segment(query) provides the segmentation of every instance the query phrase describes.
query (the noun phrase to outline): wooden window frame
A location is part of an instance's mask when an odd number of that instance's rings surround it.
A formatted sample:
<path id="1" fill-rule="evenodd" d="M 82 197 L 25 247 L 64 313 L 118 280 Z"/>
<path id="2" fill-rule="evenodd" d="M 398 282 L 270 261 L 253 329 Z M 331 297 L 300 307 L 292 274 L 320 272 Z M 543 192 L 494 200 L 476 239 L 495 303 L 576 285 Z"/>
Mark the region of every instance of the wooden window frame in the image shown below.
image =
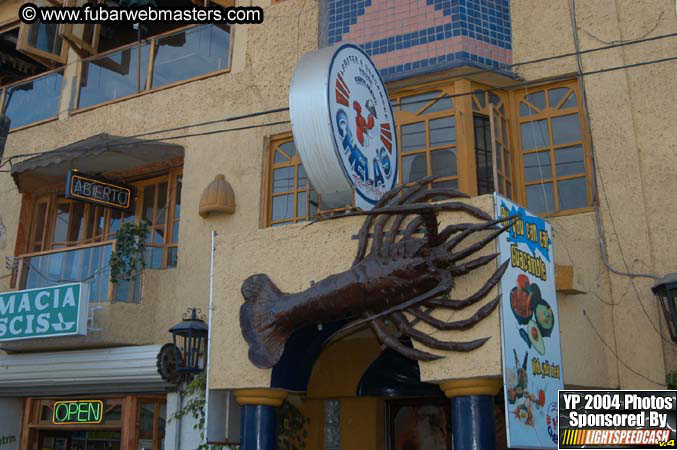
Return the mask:
<path id="1" fill-rule="evenodd" d="M 526 185 L 537 185 L 543 183 L 553 183 L 553 195 L 556 208 L 551 212 L 541 213 L 541 217 L 557 217 L 593 211 L 594 197 L 593 187 L 592 158 L 590 147 L 590 133 L 584 118 L 584 108 L 579 83 L 576 79 L 553 83 L 545 83 L 533 87 L 516 89 L 510 92 L 511 115 L 515 118 L 512 124 L 512 143 L 514 151 L 513 170 L 516 176 L 515 189 L 519 202 L 528 208 Z M 556 173 L 555 154 L 556 149 L 569 147 L 581 144 L 584 154 L 585 173 L 559 177 Z M 559 182 L 578 178 L 585 178 L 588 201 L 588 206 L 579 208 L 559 209 Z M 551 122 L 553 117 L 567 116 L 572 114 L 577 114 L 580 126 L 581 140 L 555 145 L 552 138 L 552 127 Z M 551 162 L 552 177 L 527 183 L 524 176 L 523 158 L 525 154 L 544 152 L 547 151 Z M 548 124 L 548 147 L 526 150 L 522 150 L 521 139 L 521 124 L 540 120 L 546 120 Z M 543 90 L 546 101 L 546 111 L 526 116 L 519 116 L 519 105 L 526 95 L 535 93 Z M 563 87 L 571 89 L 576 96 L 576 106 L 565 109 L 554 109 L 550 107 L 550 99 L 547 91 Z M 559 101 L 560 106 L 568 100 L 568 95 Z"/>
<path id="2" fill-rule="evenodd" d="M 275 163 L 275 155 L 282 145 L 294 142 L 291 133 L 284 133 L 271 140 L 267 154 L 267 160 L 266 164 L 268 168 L 266 187 L 266 203 L 265 226 L 270 227 L 294 223 L 304 222 L 310 219 L 310 195 L 312 188 L 308 177 L 305 188 L 299 189 L 298 182 L 298 176 L 299 168 L 302 164 L 297 150 L 289 162 Z M 273 202 L 275 197 L 285 196 L 286 195 L 293 195 L 294 199 L 294 207 L 292 217 L 279 220 L 273 220 L 272 214 L 273 210 Z M 294 177 L 292 190 L 275 193 L 273 191 L 274 172 L 277 168 L 294 167 Z M 298 206 L 298 194 L 306 192 L 306 216 L 297 216 Z"/>
<path id="3" fill-rule="evenodd" d="M 151 93 L 156 92 L 230 72 L 232 66 L 234 34 L 234 27 L 230 25 L 229 32 L 230 36 L 227 68 L 199 75 L 185 80 L 181 80 L 158 87 L 152 87 L 152 81 L 157 44 L 158 40 L 170 35 L 186 31 L 204 25 L 202 24 L 191 24 L 152 36 L 146 39 L 128 44 L 83 58 L 78 68 L 75 97 L 75 107 L 71 114 L 77 114 Z M 139 47 L 149 44 L 148 68 L 144 79 L 138 79 L 138 92 L 96 104 L 83 107 L 79 107 L 80 101 L 81 89 L 84 64 L 96 61 L 100 64 L 106 56 L 134 47 Z M 113 71 L 120 73 L 126 71 L 125 62 L 119 64 L 109 59 L 102 65 Z"/>
<path id="4" fill-rule="evenodd" d="M 431 113 L 427 111 L 437 102 L 451 96 L 456 92 L 454 84 L 448 84 L 440 86 L 434 86 L 426 88 L 413 90 L 407 90 L 394 93 L 390 96 L 391 100 L 397 133 L 399 155 L 398 168 L 399 166 L 398 183 L 403 183 L 404 167 L 403 161 L 405 156 L 425 155 L 426 161 L 426 176 L 432 175 L 432 155 L 433 151 L 451 150 L 455 152 L 456 164 L 456 175 L 443 176 L 437 179 L 435 183 L 448 182 L 455 182 L 458 188 L 462 190 L 462 178 L 467 175 L 462 173 L 461 164 L 465 157 L 459 154 L 464 150 L 459 143 L 459 125 L 464 118 L 459 108 L 459 101 L 451 97 L 452 108 Z M 435 146 L 431 146 L 431 130 L 430 126 L 432 121 L 453 116 L 455 129 L 455 139 L 453 143 Z M 415 149 L 404 154 L 403 149 L 403 127 L 421 122 L 425 123 L 425 143 L 423 147 Z M 416 112 L 402 110 L 402 104 L 406 105 L 411 97 L 435 92 L 439 90 L 439 94 L 432 98 L 420 102 L 420 106 Z"/>
<path id="5" fill-rule="evenodd" d="M 42 23 L 38 21 L 30 24 L 22 22 L 19 27 L 19 34 L 16 48 L 19 51 L 49 67 L 56 64 L 63 65 L 67 63 L 69 46 L 67 41 L 63 39 L 59 32 L 60 26 L 54 35 L 62 40 L 61 47 L 61 52 L 57 54 L 50 53 L 32 46 L 28 42 L 28 37 L 32 26 L 38 26 Z M 55 0 L 38 0 L 38 6 L 69 6 L 72 0 L 63 0 L 63 2 Z M 51 5 L 47 5 L 44 3 L 51 3 Z"/>
<path id="6" fill-rule="evenodd" d="M 52 397 L 48 398 L 28 397 L 24 399 L 24 405 L 19 447 L 22 450 L 29 450 L 38 445 L 39 431 L 80 431 L 101 430 L 120 431 L 120 450 L 134 450 L 138 448 L 141 402 L 155 403 L 154 415 L 153 448 L 159 448 L 160 437 L 159 432 L 159 411 L 162 404 L 168 405 L 166 395 L 158 394 L 123 395 L 117 394 L 95 394 L 97 395 L 70 397 Z M 50 421 L 40 419 L 41 408 L 43 404 L 47 404 L 62 400 L 77 400 L 86 398 L 97 399 L 111 402 L 108 411 L 117 406 L 121 407 L 121 419 L 110 423 L 94 424 L 53 425 Z"/>

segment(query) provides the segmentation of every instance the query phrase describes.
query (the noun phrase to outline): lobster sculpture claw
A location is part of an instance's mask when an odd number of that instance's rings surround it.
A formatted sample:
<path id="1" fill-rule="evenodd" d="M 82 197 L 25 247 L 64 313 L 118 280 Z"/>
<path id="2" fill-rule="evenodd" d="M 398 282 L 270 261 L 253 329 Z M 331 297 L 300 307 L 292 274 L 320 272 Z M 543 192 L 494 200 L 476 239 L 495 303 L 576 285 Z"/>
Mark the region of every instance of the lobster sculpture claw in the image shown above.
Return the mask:
<path id="1" fill-rule="evenodd" d="M 259 368 L 271 368 L 279 361 L 287 340 L 293 332 L 310 323 L 324 323 L 343 319 L 356 318 L 347 328 L 368 324 L 382 344 L 411 359 L 429 361 L 441 356 L 406 346 L 386 330 L 383 318 L 390 318 L 402 334 L 433 349 L 467 352 L 482 346 L 490 337 L 464 342 L 442 341 L 415 329 L 405 312 L 439 330 L 464 330 L 474 326 L 489 315 L 498 306 L 500 295 L 491 300 L 466 319 L 448 322 L 433 317 L 431 311 L 436 308 L 459 310 L 475 304 L 484 298 L 498 282 L 507 268 L 508 262 L 501 265 L 478 291 L 461 301 L 448 298 L 454 286 L 454 278 L 487 264 L 496 258 L 496 253 L 460 262 L 478 252 L 513 224 L 512 219 L 493 220 L 486 212 L 456 199 L 469 197 L 452 188 L 438 189 L 428 187 L 434 176 L 420 180 L 405 191 L 401 185 L 388 192 L 372 210 L 339 216 L 367 215 L 360 231 L 357 256 L 349 270 L 329 276 L 302 292 L 286 293 L 279 290 L 266 274 L 252 275 L 244 281 L 241 290 L 245 301 L 240 310 L 240 322 L 242 334 L 249 346 L 249 360 Z M 438 229 L 437 214 L 441 211 L 458 211 L 485 221 L 481 223 L 458 223 Z M 477 242 L 458 250 L 459 244 L 475 232 L 492 231 Z M 367 255 L 370 232 L 372 232 L 372 245 Z M 405 228 L 402 222 L 410 218 Z"/>

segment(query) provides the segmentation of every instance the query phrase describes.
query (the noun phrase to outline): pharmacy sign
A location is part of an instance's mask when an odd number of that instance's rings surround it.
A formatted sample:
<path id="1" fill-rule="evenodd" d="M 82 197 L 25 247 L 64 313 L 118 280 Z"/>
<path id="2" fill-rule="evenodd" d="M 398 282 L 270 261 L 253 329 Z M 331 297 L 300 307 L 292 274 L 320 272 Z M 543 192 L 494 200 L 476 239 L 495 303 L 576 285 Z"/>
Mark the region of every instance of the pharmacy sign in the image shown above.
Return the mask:
<path id="1" fill-rule="evenodd" d="M 87 326 L 88 286 L 82 282 L 61 285 L 0 293 L 0 341 L 7 341 L 38 338 L 79 335 L 87 335 Z"/>

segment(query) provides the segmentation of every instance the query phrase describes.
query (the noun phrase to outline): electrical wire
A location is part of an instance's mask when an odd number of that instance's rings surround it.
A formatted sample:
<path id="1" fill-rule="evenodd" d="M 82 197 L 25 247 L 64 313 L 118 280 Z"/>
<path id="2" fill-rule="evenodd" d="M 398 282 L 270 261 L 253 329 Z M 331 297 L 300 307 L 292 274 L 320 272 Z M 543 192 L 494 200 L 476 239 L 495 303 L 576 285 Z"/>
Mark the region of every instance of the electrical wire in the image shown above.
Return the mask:
<path id="1" fill-rule="evenodd" d="M 670 33 L 663 35 L 655 36 L 626 42 L 622 42 L 596 48 L 550 56 L 517 63 L 502 65 L 499 70 L 529 65 L 574 56 L 611 49 L 623 46 L 637 44 L 674 37 L 677 37 L 677 33 Z M 125 137 L 119 139 L 132 139 L 157 134 L 181 130 L 189 128 L 197 127 L 261 116 L 271 114 L 288 111 L 290 107 L 282 107 L 220 119 L 202 122 L 170 128 L 151 131 Z M 480 89 L 470 92 L 451 94 L 439 97 L 438 99 L 459 97 L 468 95 L 472 95 L 478 92 L 488 92 L 495 89 Z M 36 156 L 48 152 L 38 152 L 36 153 L 17 155 L 12 156 L 0 164 L 0 168 L 6 165 L 8 160 L 19 157 Z M 464 76 L 487 73 L 488 72 L 496 72 L 496 69 L 487 69 L 489 68 L 467 73 Z M 507 89 L 524 86 L 528 84 L 527 82 L 520 82 L 520 83 L 503 87 L 500 89 Z M 603 69 L 600 71 L 593 71 L 583 75 L 590 75 L 610 70 L 618 70 L 626 67 L 617 67 L 619 68 Z M 396 102 L 397 107 L 421 102 L 416 100 L 409 102 Z M 657 60 L 656 62 L 662 62 L 677 59 L 676 57 L 663 60 Z M 639 63 L 638 65 L 650 64 L 654 62 Z M 72 146 L 72 150 L 77 150 L 81 148 Z M 571 77 L 561 77 L 558 79 L 568 79 Z M 636 65 L 628 65 L 627 67 L 636 67 Z M 541 84 L 542 80 L 534 83 Z"/>
<path id="2" fill-rule="evenodd" d="M 233 131 L 239 131 L 262 127 L 279 125 L 289 123 L 289 120 L 259 124 L 227 129 L 216 130 L 205 132 L 188 134 L 152 139 L 146 139 L 145 142 L 164 141 L 192 137 L 216 134 Z M 193 124 L 170 129 L 153 131 L 131 136 L 123 137 L 112 141 L 102 146 L 95 147 L 83 145 L 80 147 L 68 147 L 72 151 L 83 149 L 106 148 L 127 145 L 131 143 L 122 141 L 136 138 L 142 136 L 167 132 L 193 127 L 202 126 L 201 124 Z M 625 69 L 677 60 L 677 56 L 617 66 L 580 73 L 581 77 Z M 270 111 L 279 112 L 287 110 L 289 108 L 277 108 L 273 110 L 258 112 L 232 118 L 213 120 L 210 124 L 220 122 L 238 120 L 244 118 L 253 117 L 271 113 Z M 56 150 L 49 151 L 21 154 L 11 156 L 0 164 L 1 168 L 15 159 L 22 157 L 32 157 L 53 152 Z M 494 89 L 482 89 L 474 91 L 443 95 L 437 99 L 449 98 L 453 98 L 470 95 L 475 95 L 478 91 L 483 92 L 488 92 Z M 544 80 L 540 80 L 537 82 L 528 83 L 522 82 L 507 86 L 502 87 L 501 89 L 506 89 L 523 87 L 527 84 L 542 84 Z M 551 82 L 569 80 L 571 76 L 560 76 L 547 79 Z M 421 103 L 418 100 L 413 103 Z"/>
<path id="3" fill-rule="evenodd" d="M 650 382 L 660 386 L 666 386 L 666 383 L 658 382 L 644 375 L 631 367 L 621 359 L 615 351 L 608 345 L 599 332 L 587 314 L 585 310 L 582 311 L 587 320 L 590 326 L 593 330 L 602 343 L 620 364 L 624 366 L 627 370 L 640 377 Z"/>
<path id="4" fill-rule="evenodd" d="M 615 235 L 625 272 L 619 270 L 611 266 L 607 250 L 607 244 L 604 234 L 601 222 L 601 214 L 599 205 L 597 200 L 593 205 L 598 236 L 598 241 L 602 260 L 609 271 L 618 275 L 628 277 L 635 293 L 635 296 L 647 320 L 663 342 L 673 346 L 676 344 L 665 337 L 646 309 L 633 278 L 640 277 L 654 279 L 660 278 L 654 274 L 630 272 L 626 259 L 624 255 L 620 239 L 618 234 L 606 191 L 603 175 L 596 162 L 596 156 L 595 152 L 594 141 L 591 136 L 590 140 L 591 154 L 591 159 L 593 166 L 593 172 L 599 176 L 600 184 L 609 216 L 612 230 Z M 574 42 L 577 50 L 579 47 L 578 30 L 576 19 L 575 0 L 570 0 L 570 10 L 572 25 Z M 591 129 L 591 122 L 589 112 L 586 89 L 582 77 L 579 77 L 579 82 L 581 89 L 584 105 L 585 117 L 589 129 Z M 581 56 L 577 56 L 577 62 L 579 74 L 583 72 Z M 595 189 L 593 198 L 598 199 L 598 193 Z M 596 189 L 596 183 L 592 184 Z"/>

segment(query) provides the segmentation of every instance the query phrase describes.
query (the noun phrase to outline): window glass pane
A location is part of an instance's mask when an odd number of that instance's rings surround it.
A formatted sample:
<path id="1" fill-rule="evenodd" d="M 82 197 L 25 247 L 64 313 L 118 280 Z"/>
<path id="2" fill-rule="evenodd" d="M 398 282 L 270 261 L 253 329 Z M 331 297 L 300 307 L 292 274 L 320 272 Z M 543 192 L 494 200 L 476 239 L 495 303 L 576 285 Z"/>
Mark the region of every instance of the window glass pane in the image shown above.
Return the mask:
<path id="1" fill-rule="evenodd" d="M 95 238 L 103 234 L 103 230 L 105 215 L 105 210 L 100 206 L 95 206 L 91 205 L 89 209 L 89 220 L 88 218 L 89 225 L 88 238 Z"/>
<path id="2" fill-rule="evenodd" d="M 475 93 L 474 97 L 481 108 L 485 108 L 486 105 L 485 92 L 481 90 L 476 90 Z"/>
<path id="3" fill-rule="evenodd" d="M 538 152 L 536 153 L 524 154 L 524 174 L 525 182 L 530 182 L 539 180 L 552 178 L 552 169 L 549 152 Z"/>
<path id="4" fill-rule="evenodd" d="M 512 197 L 512 187 L 510 182 L 508 181 L 506 181 L 506 191 L 505 193 L 506 197 L 511 199 Z"/>
<path id="5" fill-rule="evenodd" d="M 155 404 L 142 401 L 140 404 L 139 431 L 139 439 L 148 439 L 152 440 L 153 436 L 153 424 L 154 412 Z"/>
<path id="6" fill-rule="evenodd" d="M 306 217 L 307 213 L 307 192 L 300 192 L 298 193 L 297 204 L 297 217 Z"/>
<path id="7" fill-rule="evenodd" d="M 69 218 L 70 203 L 59 203 L 57 207 L 53 242 L 63 242 L 67 240 L 67 233 Z"/>
<path id="8" fill-rule="evenodd" d="M 46 218 L 46 214 L 47 204 L 48 203 L 44 202 L 37 205 L 34 221 L 35 224 L 34 229 L 33 244 L 32 251 L 38 251 L 42 250 L 42 240 L 45 226 Z"/>
<path id="9" fill-rule="evenodd" d="M 427 168 L 426 155 L 424 154 L 406 155 L 402 157 L 402 162 L 403 166 L 402 177 L 403 183 L 408 183 L 427 176 Z"/>
<path id="10" fill-rule="evenodd" d="M 414 124 L 404 125 L 401 127 L 402 135 L 402 151 L 407 152 L 426 147 L 426 139 L 425 122 L 419 122 Z"/>
<path id="11" fill-rule="evenodd" d="M 178 248 L 176 247 L 172 247 L 168 248 L 168 267 L 175 267 L 177 266 L 178 256 Z"/>
<path id="12" fill-rule="evenodd" d="M 166 214 L 168 191 L 168 186 L 167 182 L 163 182 L 158 186 L 157 215 L 157 224 L 164 224 L 166 219 Z"/>
<path id="13" fill-rule="evenodd" d="M 5 101 L 5 108 L 4 113 L 11 119 L 10 128 L 15 128 L 42 120 L 57 116 L 59 109 L 59 103 L 61 94 L 63 78 L 62 72 L 59 71 L 7 89 Z"/>
<path id="14" fill-rule="evenodd" d="M 492 104 L 497 106 L 497 105 L 501 104 L 501 99 L 497 95 L 493 93 L 489 93 L 489 102 Z"/>
<path id="15" fill-rule="evenodd" d="M 503 152 L 505 164 L 505 175 L 510 178 L 511 176 L 510 154 L 510 153 L 504 146 L 504 152 Z"/>
<path id="16" fill-rule="evenodd" d="M 50 54 L 57 55 L 61 54 L 63 42 L 61 37 L 58 34 L 58 24 L 46 24 L 39 21 L 30 25 L 27 35 L 27 42 L 30 47 L 38 49 Z M 47 4 L 44 6 L 52 6 Z"/>
<path id="17" fill-rule="evenodd" d="M 157 227 L 153 228 L 152 235 L 152 242 L 160 244 L 164 243 L 164 226 L 159 226 L 161 227 Z"/>
<path id="18" fill-rule="evenodd" d="M 180 176 L 177 176 L 176 185 L 176 193 L 175 198 L 176 196 L 175 205 L 175 218 L 180 218 L 181 201 L 182 181 L 182 175 L 178 175 Z"/>
<path id="19" fill-rule="evenodd" d="M 428 108 L 423 112 L 428 113 L 434 113 L 453 109 L 452 99 L 448 97 L 443 97 L 434 103 Z"/>
<path id="20" fill-rule="evenodd" d="M 421 109 L 429 102 L 441 94 L 441 91 L 433 91 L 420 94 L 406 97 L 402 97 L 400 102 L 401 108 L 404 111 L 415 113 Z"/>
<path id="21" fill-rule="evenodd" d="M 504 118 L 501 118 L 500 123 L 501 121 L 502 135 L 502 141 L 505 146 L 509 146 L 510 144 L 508 139 L 508 135 L 507 122 Z"/>
<path id="22" fill-rule="evenodd" d="M 497 169 L 499 172 L 503 172 L 503 159 L 502 157 L 503 153 L 501 150 L 501 145 L 498 143 L 496 143 L 496 161 Z"/>
<path id="23" fill-rule="evenodd" d="M 294 206 L 294 199 L 293 195 L 282 195 L 280 196 L 273 197 L 272 220 L 275 221 L 285 219 L 293 218 Z"/>
<path id="24" fill-rule="evenodd" d="M 287 142 L 279 146 L 279 149 L 283 151 L 289 158 L 293 158 L 294 157 L 296 152 L 295 150 L 295 146 L 294 142 Z M 285 161 L 288 158 L 284 158 Z"/>
<path id="25" fill-rule="evenodd" d="M 553 136 L 554 145 L 564 144 L 581 140 L 581 135 L 580 124 L 578 118 L 578 114 L 570 114 L 572 115 L 561 116 L 552 118 Z"/>
<path id="26" fill-rule="evenodd" d="M 530 106 L 522 102 L 520 102 L 520 115 L 522 116 L 526 116 L 538 114 L 538 111 L 533 108 Z"/>
<path id="27" fill-rule="evenodd" d="M 159 247 L 146 247 L 146 267 L 153 269 L 162 269 L 162 264 L 163 248 Z"/>
<path id="28" fill-rule="evenodd" d="M 436 189 L 445 189 L 449 188 L 456 189 L 458 188 L 458 181 L 456 180 L 446 180 L 448 181 L 437 182 L 432 184 L 433 188 Z"/>
<path id="29" fill-rule="evenodd" d="M 123 97 L 145 90 L 149 53 L 149 44 L 141 44 L 141 66 L 139 71 L 137 45 L 94 60 L 83 62 L 79 106 L 81 108 Z"/>
<path id="30" fill-rule="evenodd" d="M 340 404 L 339 400 L 325 400 L 324 405 L 324 450 L 340 450 L 341 447 L 340 442 Z"/>
<path id="31" fill-rule="evenodd" d="M 475 115 L 474 118 L 475 145 L 477 149 L 485 150 L 489 150 L 491 145 L 490 129 L 490 125 L 488 117 Z"/>
<path id="32" fill-rule="evenodd" d="M 307 183 L 307 175 L 305 170 L 303 166 L 299 164 L 298 169 L 298 174 L 297 172 L 298 181 L 298 189 L 302 189 L 306 187 Z"/>
<path id="33" fill-rule="evenodd" d="M 558 177 L 585 173 L 584 151 L 581 145 L 562 148 L 555 150 L 555 156 L 556 172 Z"/>
<path id="34" fill-rule="evenodd" d="M 544 213 L 553 211 L 555 208 L 553 184 L 551 182 L 541 184 L 526 186 L 528 209 L 534 213 Z"/>
<path id="35" fill-rule="evenodd" d="M 538 121 L 534 121 L 521 124 L 522 148 L 526 150 L 546 147 L 549 146 L 549 140 L 547 120 L 540 120 Z"/>
<path id="36" fill-rule="evenodd" d="M 525 96 L 525 100 L 540 110 L 544 110 L 546 108 L 545 93 L 544 91 L 539 91 Z"/>
<path id="37" fill-rule="evenodd" d="M 588 206 L 587 185 L 585 178 L 577 178 L 575 179 L 558 181 L 559 207 L 561 210 L 580 208 Z"/>
<path id="38" fill-rule="evenodd" d="M 77 201 L 72 203 L 71 207 L 69 224 L 68 241 L 78 241 L 83 238 L 84 232 L 84 210 L 85 204 Z"/>
<path id="39" fill-rule="evenodd" d="M 276 152 L 275 150 L 274 163 L 281 163 L 288 162 L 289 160 L 289 158 L 283 154 L 284 153 L 278 150 Z"/>
<path id="40" fill-rule="evenodd" d="M 446 117 L 444 118 L 435 119 L 430 121 L 430 146 L 435 147 L 445 145 L 453 145 L 456 141 L 456 136 L 455 117 Z"/>
<path id="41" fill-rule="evenodd" d="M 191 78 L 204 74 L 228 68 L 229 56 L 230 34 L 228 30 L 215 25 L 206 25 L 190 29 L 158 39 L 153 70 L 152 86 L 156 87 Z"/>
<path id="42" fill-rule="evenodd" d="M 319 203 L 319 197 L 317 193 L 314 189 L 311 188 L 310 193 L 309 207 L 310 209 L 310 217 L 314 217 L 317 213 L 317 211 Z"/>
<path id="43" fill-rule="evenodd" d="M 569 91 L 569 89 L 565 87 L 560 88 L 550 89 L 548 92 L 549 100 L 551 108 L 556 108 Z"/>
<path id="44" fill-rule="evenodd" d="M 114 236 L 119 229 L 122 222 L 122 217 L 123 213 L 120 211 L 115 209 L 111 209 L 110 214 L 109 236 Z"/>
<path id="45" fill-rule="evenodd" d="M 285 192 L 294 190 L 294 166 L 290 167 L 286 167 L 274 169 L 273 180 L 273 193 L 281 192 Z"/>
<path id="46" fill-rule="evenodd" d="M 456 149 L 447 149 L 445 150 L 438 150 L 431 152 L 431 163 L 432 175 L 437 176 L 457 176 L 457 168 Z"/>
<path id="47" fill-rule="evenodd" d="M 560 109 L 577 107 L 577 103 L 576 96 L 575 92 L 572 92 L 571 94 L 563 104 L 560 108 Z"/>
<path id="48" fill-rule="evenodd" d="M 143 199 L 143 209 L 142 218 L 148 221 L 152 226 L 154 217 L 154 210 L 153 212 L 155 193 L 155 186 L 151 185 L 144 188 Z"/>

